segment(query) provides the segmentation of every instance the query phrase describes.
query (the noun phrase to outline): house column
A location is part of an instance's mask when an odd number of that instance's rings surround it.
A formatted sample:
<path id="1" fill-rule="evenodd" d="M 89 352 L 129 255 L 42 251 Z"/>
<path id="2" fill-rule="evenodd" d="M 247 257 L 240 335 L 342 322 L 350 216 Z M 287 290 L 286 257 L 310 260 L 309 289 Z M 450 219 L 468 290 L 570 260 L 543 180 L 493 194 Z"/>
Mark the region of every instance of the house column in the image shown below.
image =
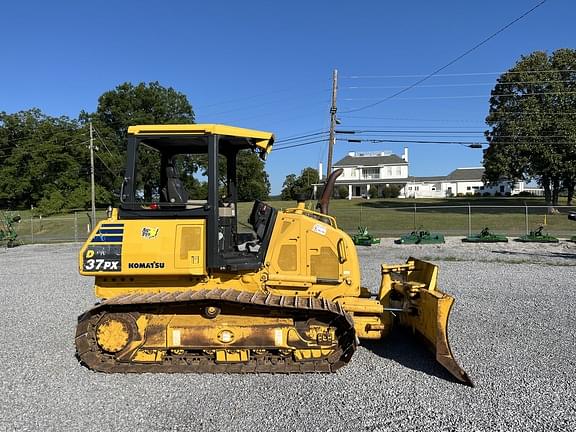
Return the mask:
<path id="1" fill-rule="evenodd" d="M 370 189 L 371 185 L 369 184 L 367 184 L 366 187 L 366 198 L 369 199 L 370 197 Z"/>
<path id="2" fill-rule="evenodd" d="M 350 183 L 348 186 L 348 200 L 351 200 L 352 198 L 352 186 Z"/>
<path id="3" fill-rule="evenodd" d="M 313 185 L 313 198 L 315 201 L 317 194 L 317 185 Z"/>

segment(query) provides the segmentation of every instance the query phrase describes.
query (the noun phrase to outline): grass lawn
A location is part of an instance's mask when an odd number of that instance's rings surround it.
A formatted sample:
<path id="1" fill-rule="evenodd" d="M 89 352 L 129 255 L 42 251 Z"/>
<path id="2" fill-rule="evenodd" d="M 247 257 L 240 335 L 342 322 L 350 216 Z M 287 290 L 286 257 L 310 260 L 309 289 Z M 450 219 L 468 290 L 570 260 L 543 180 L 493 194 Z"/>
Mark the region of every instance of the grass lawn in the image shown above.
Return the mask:
<path id="1" fill-rule="evenodd" d="M 329 209 L 331 215 L 336 217 L 339 227 L 350 233 L 356 232 L 358 226 L 366 226 L 373 235 L 385 237 L 395 237 L 421 227 L 428 230 L 440 232 L 449 235 L 468 235 L 469 223 L 472 233 L 476 233 L 488 226 L 491 231 L 511 236 L 525 235 L 527 222 L 529 231 L 543 223 L 546 214 L 546 225 L 544 230 L 556 235 L 567 237 L 576 234 L 576 224 L 567 219 L 568 208 L 558 208 L 559 214 L 548 215 L 543 198 L 479 198 L 469 197 L 445 199 L 418 199 L 332 200 Z M 251 207 L 251 203 L 241 203 L 239 207 L 240 221 L 246 219 Z M 294 201 L 270 201 L 271 205 L 279 209 L 296 206 Z M 315 201 L 307 201 L 307 208 L 314 209 Z M 526 206 L 528 206 L 528 214 L 526 218 Z"/>
<path id="2" fill-rule="evenodd" d="M 356 232 L 358 226 L 367 226 L 372 235 L 384 237 L 396 237 L 421 227 L 430 231 L 442 233 L 446 235 L 468 235 L 469 225 L 472 233 L 478 233 L 483 227 L 489 227 L 492 232 L 513 236 L 523 235 L 527 228 L 531 230 L 536 228 L 546 220 L 545 232 L 564 238 L 576 235 L 576 223 L 567 219 L 568 208 L 559 207 L 560 214 L 547 215 L 547 209 L 542 198 L 479 198 L 467 197 L 444 199 L 414 199 L 332 200 L 330 204 L 330 214 L 335 217 L 340 228 L 350 233 Z M 20 239 L 26 243 L 45 243 L 67 241 L 83 241 L 87 238 L 88 215 L 89 211 L 80 211 L 49 217 L 40 218 L 36 216 L 32 220 L 30 211 L 9 212 L 9 214 L 21 214 L 22 220 L 16 227 Z M 239 231 L 248 230 L 247 220 L 253 203 L 245 202 L 238 205 L 239 223 Z M 295 207 L 295 201 L 268 201 L 271 206 L 280 209 Z M 305 205 L 310 209 L 314 209 L 316 201 L 308 201 Z M 97 219 L 105 218 L 105 210 L 98 210 Z M 526 206 L 528 206 L 528 215 L 526 218 Z"/>

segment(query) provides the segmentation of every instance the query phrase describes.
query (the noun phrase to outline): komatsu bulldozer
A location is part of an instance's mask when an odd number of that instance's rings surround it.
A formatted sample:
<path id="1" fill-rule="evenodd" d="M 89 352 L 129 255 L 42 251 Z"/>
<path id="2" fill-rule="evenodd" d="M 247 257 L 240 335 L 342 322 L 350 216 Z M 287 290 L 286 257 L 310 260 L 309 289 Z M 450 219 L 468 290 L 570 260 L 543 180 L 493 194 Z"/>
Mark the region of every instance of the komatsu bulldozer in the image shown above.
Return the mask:
<path id="1" fill-rule="evenodd" d="M 328 204 L 338 170 L 329 176 L 317 211 L 305 208 L 303 200 L 294 207 L 279 211 L 263 201 L 254 202 L 248 221 L 251 233 L 239 231 L 236 168 L 239 151 L 254 151 L 264 160 L 271 150 L 275 136 L 270 133 L 222 125 L 190 124 L 182 125 L 141 125 L 128 128 L 127 163 L 118 206 L 96 225 L 79 252 L 79 273 L 95 277 L 94 290 L 101 303 L 79 316 L 75 341 L 78 359 L 90 369 L 102 372 L 290 373 L 333 372 L 349 362 L 361 339 L 382 339 L 396 326 L 406 326 L 425 341 L 441 364 L 458 380 L 472 386 L 472 381 L 452 356 L 447 337 L 447 324 L 453 298 L 437 289 L 437 266 L 411 258 L 404 264 L 381 266 L 381 285 L 372 290 L 361 286 L 360 267 L 356 249 L 349 235 L 339 229 L 336 220 L 328 214 Z M 198 158 L 203 158 L 207 188 L 204 199 L 191 199 L 190 186 Z"/>

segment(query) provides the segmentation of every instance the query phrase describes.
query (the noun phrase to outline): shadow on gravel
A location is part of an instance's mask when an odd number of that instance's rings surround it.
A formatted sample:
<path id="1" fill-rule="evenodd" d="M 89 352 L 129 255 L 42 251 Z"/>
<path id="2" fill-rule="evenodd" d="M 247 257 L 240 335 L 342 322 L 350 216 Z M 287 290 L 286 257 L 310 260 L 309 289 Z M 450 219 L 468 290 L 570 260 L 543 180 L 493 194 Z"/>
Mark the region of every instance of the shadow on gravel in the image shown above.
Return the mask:
<path id="1" fill-rule="evenodd" d="M 540 257 L 572 259 L 576 259 L 576 253 L 566 253 L 556 252 L 542 253 L 522 252 L 518 251 L 500 250 L 491 250 L 492 253 L 508 255 L 520 255 Z"/>
<path id="2" fill-rule="evenodd" d="M 397 328 L 387 337 L 379 341 L 363 340 L 361 343 L 362 346 L 377 355 L 394 361 L 405 367 L 451 382 L 461 384 L 446 369 L 436 362 L 434 355 L 410 332 L 404 329 Z"/>

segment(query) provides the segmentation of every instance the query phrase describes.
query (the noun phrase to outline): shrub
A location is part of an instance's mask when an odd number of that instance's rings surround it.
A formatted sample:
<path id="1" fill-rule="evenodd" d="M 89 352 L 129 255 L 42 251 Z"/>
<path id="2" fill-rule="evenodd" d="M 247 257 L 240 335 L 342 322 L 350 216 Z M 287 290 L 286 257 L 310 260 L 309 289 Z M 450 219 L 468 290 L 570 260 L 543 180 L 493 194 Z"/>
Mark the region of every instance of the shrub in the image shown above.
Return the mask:
<path id="1" fill-rule="evenodd" d="M 378 196 L 378 192 L 377 188 L 371 188 L 369 191 L 368 195 L 370 198 L 371 199 L 377 198 Z"/>
<path id="2" fill-rule="evenodd" d="M 457 197 L 464 197 L 464 194 L 463 193 L 459 193 L 458 192 Z"/>
<path id="3" fill-rule="evenodd" d="M 474 192 L 474 197 L 480 197 L 482 194 L 479 192 Z"/>
<path id="4" fill-rule="evenodd" d="M 342 199 L 344 199 L 348 198 L 348 187 L 342 185 L 337 188 L 337 196 Z"/>
<path id="5" fill-rule="evenodd" d="M 518 197 L 531 197 L 534 195 L 531 192 L 527 191 L 522 191 L 517 194 Z"/>
<path id="6" fill-rule="evenodd" d="M 494 195 L 496 197 L 502 197 L 502 194 L 499 192 L 495 192 Z"/>
<path id="7" fill-rule="evenodd" d="M 481 195 L 484 197 L 488 197 L 491 196 L 490 192 L 485 192 Z"/>
<path id="8" fill-rule="evenodd" d="M 384 198 L 397 198 L 400 194 L 401 186 L 399 185 L 388 185 L 390 186 L 385 186 L 382 190 L 381 196 Z"/>
<path id="9" fill-rule="evenodd" d="M 52 215 L 61 212 L 64 208 L 66 204 L 66 201 L 63 195 L 60 191 L 57 190 L 50 193 L 49 197 L 45 197 L 41 199 L 36 210 L 38 214 L 46 216 Z"/>

